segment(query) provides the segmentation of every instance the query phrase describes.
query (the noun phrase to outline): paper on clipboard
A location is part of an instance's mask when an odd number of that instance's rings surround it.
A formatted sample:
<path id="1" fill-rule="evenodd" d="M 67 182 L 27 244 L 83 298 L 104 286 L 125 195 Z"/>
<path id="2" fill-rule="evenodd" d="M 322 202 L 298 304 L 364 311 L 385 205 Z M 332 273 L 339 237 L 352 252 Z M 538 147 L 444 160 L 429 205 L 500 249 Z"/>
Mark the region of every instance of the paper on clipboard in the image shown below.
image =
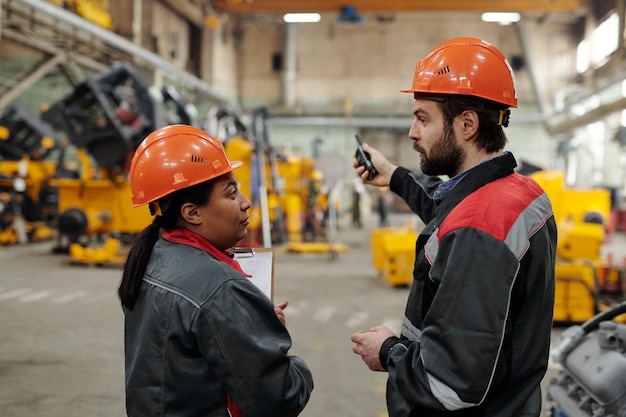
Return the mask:
<path id="1" fill-rule="evenodd" d="M 269 248 L 235 248 L 231 250 L 234 254 L 234 258 L 240 265 L 244 272 L 253 276 L 249 279 L 263 292 L 273 301 L 273 286 L 274 264 L 273 250 Z"/>

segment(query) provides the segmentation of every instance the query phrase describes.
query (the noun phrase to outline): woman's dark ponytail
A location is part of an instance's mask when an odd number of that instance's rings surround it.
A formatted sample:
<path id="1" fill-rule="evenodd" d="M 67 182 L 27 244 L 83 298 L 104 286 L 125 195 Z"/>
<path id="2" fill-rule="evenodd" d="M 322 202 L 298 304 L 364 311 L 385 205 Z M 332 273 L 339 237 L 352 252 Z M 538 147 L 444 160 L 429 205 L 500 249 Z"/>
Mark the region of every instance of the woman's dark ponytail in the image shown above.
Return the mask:
<path id="1" fill-rule="evenodd" d="M 118 289 L 118 293 L 122 306 L 127 308 L 132 309 L 139 294 L 144 274 L 154 246 L 159 238 L 162 220 L 161 216 L 156 216 L 152 223 L 138 234 L 128 254 L 124 268 L 121 282 Z"/>
<path id="2" fill-rule="evenodd" d="M 135 239 L 128 254 L 124 268 L 121 283 L 118 289 L 118 293 L 122 306 L 127 308 L 132 309 L 139 295 L 144 275 L 153 249 L 160 236 L 162 230 L 171 230 L 177 227 L 177 223 L 180 217 L 181 206 L 186 202 L 190 202 L 198 206 L 202 206 L 208 203 L 216 181 L 210 180 L 205 182 L 180 190 L 160 200 L 159 204 L 163 214 L 155 216 L 153 222 L 142 231 Z"/>

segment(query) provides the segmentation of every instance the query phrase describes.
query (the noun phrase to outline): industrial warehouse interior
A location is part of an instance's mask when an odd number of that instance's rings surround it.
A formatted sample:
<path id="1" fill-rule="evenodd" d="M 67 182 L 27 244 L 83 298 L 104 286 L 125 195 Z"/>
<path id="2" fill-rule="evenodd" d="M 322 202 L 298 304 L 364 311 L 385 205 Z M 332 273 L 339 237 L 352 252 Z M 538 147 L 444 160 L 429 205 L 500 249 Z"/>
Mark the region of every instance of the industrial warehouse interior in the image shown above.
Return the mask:
<path id="1" fill-rule="evenodd" d="M 505 149 L 516 157 L 516 171 L 535 180 L 550 198 L 558 233 L 551 354 L 541 385 L 543 417 L 626 417 L 626 87 L 626 0 L 343 0 L 0 0 L 0 397 L 1 417 L 105 417 L 126 415 L 124 315 L 117 293 L 131 243 L 154 219 L 147 206 L 133 207 L 129 171 L 135 150 L 152 131 L 172 124 L 192 125 L 221 140 L 228 158 L 244 162 L 235 172 L 240 190 L 251 202 L 246 238 L 236 245 L 271 255 L 271 297 L 275 303 L 288 301 L 284 314 L 293 345 L 289 352 L 302 358 L 311 370 L 316 385 L 300 416 L 387 417 L 387 372 L 372 372 L 352 350 L 351 334 L 383 324 L 400 335 L 413 275 L 417 239 L 426 224 L 391 190 L 363 183 L 354 169 L 357 136 L 398 166 L 420 172 L 420 157 L 408 135 L 413 121 L 413 95 L 401 92 L 410 88 L 418 62 L 440 43 L 458 37 L 480 38 L 503 52 L 516 81 L 517 107 L 511 109 Z"/>

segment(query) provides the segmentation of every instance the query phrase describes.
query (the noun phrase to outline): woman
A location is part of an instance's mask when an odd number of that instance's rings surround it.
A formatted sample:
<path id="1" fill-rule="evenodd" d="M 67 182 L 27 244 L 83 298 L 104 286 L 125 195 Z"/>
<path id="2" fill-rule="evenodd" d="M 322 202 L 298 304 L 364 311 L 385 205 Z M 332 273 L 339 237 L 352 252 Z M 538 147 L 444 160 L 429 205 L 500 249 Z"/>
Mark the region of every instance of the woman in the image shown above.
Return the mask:
<path id="1" fill-rule="evenodd" d="M 249 200 L 239 190 L 233 170 L 243 165 L 238 161 L 229 161 L 221 142 L 199 129 L 184 125 L 172 125 L 153 131 L 138 147 L 131 162 L 130 173 L 133 206 L 149 205 L 155 221 L 139 234 L 129 253 L 118 292 L 125 315 L 126 406 L 128 416 L 297 416 L 308 402 L 313 386 L 310 370 L 301 358 L 287 354 L 292 344 L 283 313 L 286 303 L 276 305 L 251 282 L 228 250 L 247 235 Z"/>

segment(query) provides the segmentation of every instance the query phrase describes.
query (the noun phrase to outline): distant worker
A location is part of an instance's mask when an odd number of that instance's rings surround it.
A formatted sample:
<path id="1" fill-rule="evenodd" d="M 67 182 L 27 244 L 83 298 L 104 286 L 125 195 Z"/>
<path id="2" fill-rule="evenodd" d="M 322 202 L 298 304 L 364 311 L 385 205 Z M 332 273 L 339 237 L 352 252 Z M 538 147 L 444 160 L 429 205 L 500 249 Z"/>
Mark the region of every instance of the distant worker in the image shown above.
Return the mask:
<path id="1" fill-rule="evenodd" d="M 308 182 L 308 187 L 306 199 L 306 205 L 304 213 L 303 241 L 307 242 L 311 242 L 324 237 L 322 222 L 324 214 L 320 207 L 319 201 L 324 187 L 323 180 L 323 172 L 314 169 Z"/>
<path id="2" fill-rule="evenodd" d="M 291 338 L 285 326 L 284 303 L 275 304 L 250 281 L 229 250 L 247 235 L 249 199 L 240 192 L 233 170 L 242 165 L 240 161 L 229 161 L 221 142 L 199 129 L 186 125 L 172 125 L 152 131 L 138 147 L 131 162 L 130 173 L 133 206 L 149 205 L 155 220 L 139 234 L 129 253 L 118 292 L 125 315 L 126 407 L 128 416 L 224 416 L 295 417 L 301 412 L 309 400 L 313 386 L 311 372 L 303 360 L 290 354 Z"/>
<path id="3" fill-rule="evenodd" d="M 359 176 L 353 179 L 352 198 L 351 204 L 352 216 L 352 226 L 358 228 L 362 228 L 363 222 L 362 204 L 363 196 L 366 191 L 362 180 Z"/>
<path id="4" fill-rule="evenodd" d="M 388 211 L 389 211 L 388 207 L 390 198 L 389 189 L 388 187 L 378 187 L 377 207 L 377 211 L 379 216 L 379 227 L 385 227 L 389 225 L 388 216 Z"/>
<path id="5" fill-rule="evenodd" d="M 376 149 L 365 144 L 378 175 L 369 182 L 363 167 L 354 167 L 366 184 L 391 187 L 426 224 L 417 240 L 414 276 L 399 338 L 388 327 L 380 326 L 352 334 L 353 349 L 372 371 L 388 371 L 387 404 L 390 417 L 425 416 L 472 416 L 515 417 L 540 415 L 542 396 L 540 386 L 548 365 L 554 301 L 557 230 L 550 200 L 534 180 L 514 172 L 516 162 L 513 155 L 504 149 L 507 139 L 503 129 L 509 124 L 510 107 L 518 107 L 513 73 L 502 53 L 491 44 L 476 38 L 456 38 L 440 44 L 417 64 L 412 87 L 404 91 L 414 94 L 413 122 L 408 135 L 420 157 L 421 172 L 413 172 L 393 164 Z"/>

